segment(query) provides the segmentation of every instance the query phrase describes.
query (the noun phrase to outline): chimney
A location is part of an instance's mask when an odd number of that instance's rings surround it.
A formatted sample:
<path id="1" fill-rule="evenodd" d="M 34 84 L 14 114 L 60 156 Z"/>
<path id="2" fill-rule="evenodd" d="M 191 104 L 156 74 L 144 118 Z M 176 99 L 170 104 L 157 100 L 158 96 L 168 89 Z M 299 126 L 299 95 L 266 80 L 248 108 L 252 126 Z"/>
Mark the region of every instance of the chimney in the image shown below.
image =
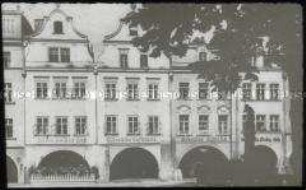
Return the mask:
<path id="1" fill-rule="evenodd" d="M 42 26 L 43 22 L 43 19 L 35 19 L 34 22 L 34 32 L 36 32 L 40 30 Z"/>

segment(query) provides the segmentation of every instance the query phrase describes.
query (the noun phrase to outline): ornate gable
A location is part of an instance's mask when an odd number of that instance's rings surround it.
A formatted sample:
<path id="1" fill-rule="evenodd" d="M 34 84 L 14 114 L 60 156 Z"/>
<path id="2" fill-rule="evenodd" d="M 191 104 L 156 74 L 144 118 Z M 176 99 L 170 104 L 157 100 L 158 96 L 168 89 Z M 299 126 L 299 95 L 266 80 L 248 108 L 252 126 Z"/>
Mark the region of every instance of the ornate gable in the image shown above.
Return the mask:
<path id="1" fill-rule="evenodd" d="M 33 39 L 50 39 L 69 40 L 87 40 L 87 36 L 77 31 L 73 24 L 73 17 L 69 16 L 63 11 L 58 7 L 57 7 L 47 16 L 46 16 L 42 19 L 41 20 L 40 26 L 36 31 L 31 37 Z M 61 33 L 57 33 L 55 29 L 56 25 L 61 25 L 62 31 Z"/>

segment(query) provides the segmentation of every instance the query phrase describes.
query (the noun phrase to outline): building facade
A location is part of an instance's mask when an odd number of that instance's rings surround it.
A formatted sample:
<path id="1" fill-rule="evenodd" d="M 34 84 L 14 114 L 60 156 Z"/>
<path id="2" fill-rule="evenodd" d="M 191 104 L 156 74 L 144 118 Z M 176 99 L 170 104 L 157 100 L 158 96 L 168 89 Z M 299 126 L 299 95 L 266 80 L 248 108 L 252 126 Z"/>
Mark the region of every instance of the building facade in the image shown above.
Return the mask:
<path id="1" fill-rule="evenodd" d="M 3 60 L 2 64 L 4 71 L 4 88 L 5 116 L 5 128 L 7 152 L 6 160 L 8 165 L 8 170 L 12 172 L 7 176 L 9 181 L 23 183 L 23 170 L 25 165 L 22 158 L 25 156 L 24 131 L 24 123 L 25 119 L 24 114 L 24 109 L 25 105 L 23 99 L 25 86 L 24 75 L 24 37 L 30 33 L 31 33 L 31 27 L 19 9 L 15 10 L 3 10 L 2 17 L 3 55 Z"/>
<path id="2" fill-rule="evenodd" d="M 4 53 L 5 77 L 6 105 L 7 158 L 8 172 L 11 177 L 8 182 L 27 183 L 81 182 L 104 183 L 120 179 L 151 178 L 167 181 L 181 180 L 194 177 L 197 164 L 209 163 L 226 167 L 231 160 L 240 160 L 244 152 L 244 138 L 242 133 L 245 104 L 251 105 L 256 114 L 256 147 L 271 156 L 272 160 L 266 160 L 279 173 L 288 173 L 290 167 L 289 162 L 292 149 L 289 112 L 290 106 L 289 101 L 281 95 L 290 89 L 284 72 L 278 68 L 270 68 L 260 67 L 258 81 L 244 81 L 236 93 L 220 98 L 216 92 L 212 92 L 210 83 L 200 78 L 185 67 L 190 63 L 199 60 L 209 60 L 218 58 L 215 54 L 209 51 L 205 45 L 192 46 L 185 57 L 169 59 L 163 55 L 157 58 L 152 57 L 133 46 L 131 39 L 142 31 L 120 23 L 117 31 L 104 37 L 103 44 L 104 50 L 99 60 L 95 58 L 87 36 L 76 30 L 73 24 L 73 19 L 58 7 L 42 19 L 36 19 L 33 33 L 27 33 L 29 26 L 19 11 L 3 12 Z M 23 97 L 11 98 L 11 92 L 26 92 Z M 18 36 L 12 36 L 16 29 Z M 260 57 L 256 63 L 260 66 Z"/>

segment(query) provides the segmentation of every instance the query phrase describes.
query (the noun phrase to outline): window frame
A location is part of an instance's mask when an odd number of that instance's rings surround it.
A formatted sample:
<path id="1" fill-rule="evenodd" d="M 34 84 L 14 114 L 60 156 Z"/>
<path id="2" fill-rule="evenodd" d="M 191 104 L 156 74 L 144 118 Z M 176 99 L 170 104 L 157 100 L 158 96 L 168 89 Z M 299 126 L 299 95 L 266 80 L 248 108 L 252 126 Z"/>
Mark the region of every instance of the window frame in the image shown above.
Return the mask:
<path id="1" fill-rule="evenodd" d="M 64 30 L 63 23 L 62 21 L 54 21 L 53 24 L 53 34 L 64 34 Z"/>
<path id="2" fill-rule="evenodd" d="M 70 63 L 71 61 L 71 51 L 69 47 L 48 47 L 48 56 L 49 60 L 48 61 L 52 63 Z"/>
<path id="3" fill-rule="evenodd" d="M 87 134 L 88 123 L 88 119 L 87 116 L 75 116 L 74 119 L 74 135 L 77 136 L 86 136 Z"/>
<path id="4" fill-rule="evenodd" d="M 36 123 L 35 136 L 44 136 L 49 135 L 49 130 L 48 132 L 49 124 L 50 124 L 49 121 L 49 117 L 47 116 L 37 116 L 36 119 Z M 37 122 L 40 120 L 42 122 Z M 39 129 L 40 128 L 42 129 Z"/>
<path id="5" fill-rule="evenodd" d="M 259 100 L 265 100 L 265 92 L 266 84 L 262 83 L 257 83 L 256 86 L 256 99 Z"/>
<path id="6" fill-rule="evenodd" d="M 36 99 L 48 99 L 48 82 L 42 81 L 37 81 L 36 84 Z"/>
<path id="7" fill-rule="evenodd" d="M 270 131 L 273 132 L 280 132 L 280 116 L 276 114 L 272 114 L 274 115 L 270 115 L 269 119 L 270 123 L 269 122 Z"/>
<path id="8" fill-rule="evenodd" d="M 160 125 L 159 127 L 160 121 L 159 116 L 155 115 L 151 115 L 149 116 L 148 117 L 148 130 L 147 135 L 159 135 L 160 133 Z"/>
<path id="9" fill-rule="evenodd" d="M 209 99 L 209 83 L 207 82 L 199 82 L 198 85 L 198 90 L 199 88 L 198 95 L 200 100 L 205 100 Z M 204 97 L 203 95 L 204 93 Z"/>
<path id="10" fill-rule="evenodd" d="M 190 133 L 190 115 L 188 114 L 180 114 L 179 117 L 179 135 L 189 135 Z"/>
<path id="11" fill-rule="evenodd" d="M 58 81 L 54 83 L 55 93 L 55 98 L 58 99 L 66 99 L 67 97 L 67 82 L 65 81 Z M 59 86 L 56 85 L 60 84 L 59 85 Z"/>
<path id="12" fill-rule="evenodd" d="M 128 64 L 128 53 L 119 52 L 121 53 L 119 55 L 120 59 L 119 57 L 120 61 L 120 68 L 125 69 L 127 69 L 129 67 Z"/>
<path id="13" fill-rule="evenodd" d="M 76 99 L 85 99 L 86 95 L 86 82 L 84 81 L 74 81 L 73 84 L 73 98 Z"/>
<path id="14" fill-rule="evenodd" d="M 118 117 L 115 115 L 106 115 L 105 118 L 105 135 L 118 135 L 117 127 L 118 125 Z M 110 128 L 110 132 L 109 130 Z M 108 120 L 109 119 L 111 120 Z"/>
<path id="15" fill-rule="evenodd" d="M 2 54 L 3 58 L 3 61 L 4 69 L 9 68 L 11 67 L 11 63 L 12 59 L 11 61 L 12 56 L 10 51 L 3 51 L 3 56 Z"/>
<path id="16" fill-rule="evenodd" d="M 127 83 L 127 100 L 132 101 L 139 100 L 139 84 L 137 83 Z"/>
<path id="17" fill-rule="evenodd" d="M 218 117 L 218 129 L 219 135 L 228 135 L 229 133 L 229 115 L 227 114 L 219 114 Z M 227 118 L 223 120 L 222 118 L 221 120 L 222 117 Z"/>
<path id="18" fill-rule="evenodd" d="M 140 67 L 142 68 L 146 68 L 144 69 L 148 68 L 148 55 L 144 53 L 141 53 L 140 56 Z"/>
<path id="19" fill-rule="evenodd" d="M 140 133 L 140 129 L 139 116 L 135 115 L 131 115 L 127 117 L 128 131 L 127 135 L 132 136 L 139 136 L 141 132 Z M 131 129 L 133 130 L 130 130 Z"/>
<path id="20" fill-rule="evenodd" d="M 189 99 L 190 85 L 190 83 L 188 82 L 179 82 L 179 98 L 180 100 L 184 100 Z M 187 86 L 182 86 L 185 85 Z"/>
<path id="21" fill-rule="evenodd" d="M 71 55 L 70 48 L 66 47 L 60 47 L 60 62 L 65 63 L 70 63 L 71 59 L 70 61 Z"/>
<path id="22" fill-rule="evenodd" d="M 270 100 L 279 100 L 280 85 L 277 83 L 272 83 L 269 85 L 270 93 Z"/>
<path id="23" fill-rule="evenodd" d="M 58 136 L 69 136 L 68 121 L 68 117 L 66 116 L 56 116 L 55 119 L 55 135 Z M 60 132 L 60 133 L 57 132 L 61 131 Z M 58 122 L 59 121 L 61 122 Z M 58 125 L 59 124 L 61 125 Z"/>
<path id="24" fill-rule="evenodd" d="M 242 99 L 245 100 L 251 100 L 252 98 L 252 83 L 243 83 L 242 86 Z"/>
<path id="25" fill-rule="evenodd" d="M 158 100 L 159 98 L 159 84 L 157 83 L 149 83 L 148 86 L 148 99 L 151 100 Z"/>
<path id="26" fill-rule="evenodd" d="M 255 117 L 255 126 L 256 132 L 267 132 L 266 116 L 267 115 L 261 114 L 256 114 Z M 260 125 L 261 123 L 262 125 L 262 126 Z"/>
<path id="27" fill-rule="evenodd" d="M 117 98 L 117 83 L 113 82 L 105 82 L 104 87 L 105 85 L 105 95 L 104 99 L 107 100 L 116 100 Z"/>
<path id="28" fill-rule="evenodd" d="M 14 127 L 13 118 L 5 118 L 5 138 L 8 139 L 13 139 L 14 137 Z"/>
<path id="29" fill-rule="evenodd" d="M 4 85 L 4 99 L 5 103 L 11 103 L 15 102 L 13 100 L 13 87 L 11 82 L 6 82 Z"/>
<path id="30" fill-rule="evenodd" d="M 202 114 L 198 115 L 198 128 L 199 134 L 207 134 L 209 130 L 209 115 L 207 114 Z M 202 126 L 207 126 L 205 127 Z M 203 119 L 204 118 L 206 119 Z"/>
<path id="31" fill-rule="evenodd" d="M 60 59 L 60 54 L 59 50 L 60 51 L 58 47 L 49 47 L 48 50 L 49 62 L 57 63 L 61 62 Z"/>

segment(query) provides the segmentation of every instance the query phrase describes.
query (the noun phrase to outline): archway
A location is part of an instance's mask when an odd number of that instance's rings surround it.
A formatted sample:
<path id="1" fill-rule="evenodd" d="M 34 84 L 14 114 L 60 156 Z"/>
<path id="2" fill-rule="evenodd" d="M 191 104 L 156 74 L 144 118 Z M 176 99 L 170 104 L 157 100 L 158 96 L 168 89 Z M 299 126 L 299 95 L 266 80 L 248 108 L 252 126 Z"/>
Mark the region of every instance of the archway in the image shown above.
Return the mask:
<path id="1" fill-rule="evenodd" d="M 249 171 L 251 172 L 250 175 L 254 178 L 261 181 L 262 184 L 264 181 L 268 181 L 272 183 L 276 179 L 277 171 L 277 166 L 276 168 L 277 162 L 277 157 L 273 150 L 270 148 L 266 146 L 258 145 L 260 146 L 255 146 L 254 150 L 250 152 L 249 160 L 246 163 L 250 169 Z"/>
<path id="2" fill-rule="evenodd" d="M 226 179 L 228 179 L 230 174 L 230 168 L 227 157 L 221 152 L 215 148 L 203 146 L 194 148 L 186 153 L 182 158 L 179 164 L 179 168 L 180 168 L 182 172 L 183 178 L 196 178 L 199 183 L 208 185 L 211 184 L 219 184 L 225 183 Z"/>
<path id="3" fill-rule="evenodd" d="M 16 165 L 13 160 L 9 157 L 7 155 L 6 160 L 6 165 L 7 175 L 7 179 L 8 183 L 17 183 L 18 181 L 18 170 Z"/>
<path id="4" fill-rule="evenodd" d="M 154 156 L 148 151 L 144 149 L 140 148 L 128 148 L 119 153 L 113 160 L 110 167 L 110 180 L 127 179 L 133 179 L 154 178 L 158 178 L 158 164 Z"/>
<path id="5" fill-rule="evenodd" d="M 84 174 L 88 174 L 90 171 L 89 165 L 87 161 L 80 155 L 72 151 L 57 151 L 47 155 L 47 156 L 43 158 L 37 168 L 40 174 L 45 175 L 51 174 L 52 175 L 57 174 L 61 175 L 62 174 L 67 174 L 67 173 L 80 175 Z"/>

